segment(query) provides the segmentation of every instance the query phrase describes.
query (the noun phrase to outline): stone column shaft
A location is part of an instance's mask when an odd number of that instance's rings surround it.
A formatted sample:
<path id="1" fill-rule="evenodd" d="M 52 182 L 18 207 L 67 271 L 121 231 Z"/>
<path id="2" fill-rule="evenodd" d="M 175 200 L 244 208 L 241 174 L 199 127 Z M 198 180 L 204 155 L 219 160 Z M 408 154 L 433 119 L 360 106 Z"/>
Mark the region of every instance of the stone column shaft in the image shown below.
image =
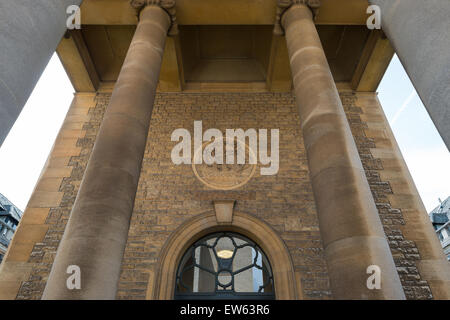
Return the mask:
<path id="1" fill-rule="evenodd" d="M 0 6 L 0 138 L 0 147 L 20 113 L 57 46 L 66 30 L 66 21 L 68 17 L 66 13 L 67 7 L 71 5 L 80 5 L 81 0 L 23 0 L 3 2 Z"/>
<path id="2" fill-rule="evenodd" d="M 76 199 L 62 239 L 43 295 L 43 299 L 115 299 L 121 264 L 127 239 L 129 227 L 149 126 L 166 38 L 171 21 L 169 16 L 160 6 L 148 5 L 140 13 L 140 19 L 104 117 Z M 67 269 L 71 265 L 79 266 L 81 271 L 81 289 L 69 290 L 66 285 Z"/>
<path id="3" fill-rule="evenodd" d="M 372 4 L 378 5 L 381 9 L 382 29 L 389 39 L 436 127 L 449 150 L 450 150 L 450 25 L 449 21 L 450 13 L 450 0 L 368 0 Z"/>
<path id="4" fill-rule="evenodd" d="M 308 160 L 312 185 L 314 194 L 333 296 L 337 299 L 405 299 L 404 294 L 365 174 L 348 122 L 313 20 L 311 10 L 304 4 L 294 4 L 283 14 L 281 22 L 285 30 L 297 104 L 299 109 L 301 124 Z M 367 268 L 373 264 L 381 269 L 381 288 L 369 290 L 367 286 Z"/>

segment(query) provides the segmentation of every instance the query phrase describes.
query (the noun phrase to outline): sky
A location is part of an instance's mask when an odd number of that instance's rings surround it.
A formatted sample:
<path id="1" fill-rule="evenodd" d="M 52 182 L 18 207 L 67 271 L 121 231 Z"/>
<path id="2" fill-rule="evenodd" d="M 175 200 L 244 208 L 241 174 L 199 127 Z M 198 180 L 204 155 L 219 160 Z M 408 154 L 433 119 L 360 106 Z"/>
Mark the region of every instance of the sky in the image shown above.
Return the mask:
<path id="1" fill-rule="evenodd" d="M 56 54 L 55 54 L 48 65 L 18 119 L 0 149 L 0 192 L 18 207 L 24 210 L 52 147 L 72 100 L 74 90 Z M 449 168 L 450 160 L 450 154 L 434 126 L 403 68 L 398 58 L 395 55 L 378 89 L 379 97 L 385 113 L 391 125 L 395 137 L 428 212 L 439 204 L 438 198 L 444 199 L 450 195 L 450 172 Z"/>

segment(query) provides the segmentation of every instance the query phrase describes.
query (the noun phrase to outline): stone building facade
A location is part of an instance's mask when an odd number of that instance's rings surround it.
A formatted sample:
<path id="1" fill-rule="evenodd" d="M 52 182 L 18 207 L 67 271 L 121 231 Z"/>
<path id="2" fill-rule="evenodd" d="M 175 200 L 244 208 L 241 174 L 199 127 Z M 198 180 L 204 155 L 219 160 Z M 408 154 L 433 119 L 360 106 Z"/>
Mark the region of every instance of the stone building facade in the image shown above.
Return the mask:
<path id="1" fill-rule="evenodd" d="M 22 216 L 23 212 L 19 209 L 4 196 L 0 193 L 0 264 L 5 254 L 10 242 Z"/>
<path id="2" fill-rule="evenodd" d="M 81 31 L 68 32 L 56 49 L 77 91 L 0 271 L 0 299 L 172 299 L 180 283 L 178 267 L 183 256 L 205 236 L 226 232 L 237 234 L 255 243 L 269 261 L 275 299 L 448 299 L 450 295 L 450 269 L 377 98 L 376 88 L 394 52 L 389 41 L 380 30 L 370 31 L 365 26 L 367 2 L 358 0 L 345 9 L 353 10 L 351 17 L 325 0 L 319 9 L 317 1 L 263 1 L 265 7 L 255 6 L 245 15 L 232 3 L 221 8 L 236 14 L 222 18 L 213 4 L 206 7 L 207 15 L 197 14 L 195 1 L 189 4 L 179 1 L 130 1 L 120 1 L 98 22 L 93 14 L 103 9 L 101 2 L 85 1 L 81 13 L 87 16 Z M 177 142 L 172 139 L 173 132 L 181 127 L 194 134 L 194 121 L 202 121 L 203 129 L 215 128 L 224 134 L 227 129 L 279 129 L 279 169 L 275 175 L 261 175 L 262 164 L 174 164 L 171 155 Z M 81 288 L 68 288 L 68 266 L 80 267 Z M 371 287 L 368 280 L 374 271 L 381 280 L 381 287 Z M 139 20 L 131 15 L 137 9 Z M 220 281 L 220 269 L 215 276 Z"/>
<path id="3" fill-rule="evenodd" d="M 450 196 L 448 198 L 441 202 L 440 205 L 433 209 L 429 214 L 429 216 L 438 237 L 440 241 L 445 254 L 448 260 L 450 261 L 450 222 L 449 224 L 450 218 Z"/>

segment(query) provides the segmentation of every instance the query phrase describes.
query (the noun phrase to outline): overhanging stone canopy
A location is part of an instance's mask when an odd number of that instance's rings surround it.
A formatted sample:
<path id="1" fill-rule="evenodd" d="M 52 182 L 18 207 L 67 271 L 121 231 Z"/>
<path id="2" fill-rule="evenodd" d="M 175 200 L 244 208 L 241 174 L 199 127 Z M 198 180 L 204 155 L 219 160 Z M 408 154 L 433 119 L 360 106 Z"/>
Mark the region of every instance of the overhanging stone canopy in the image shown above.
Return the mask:
<path id="1" fill-rule="evenodd" d="M 277 2 L 271 0 L 253 1 L 249 0 L 239 1 L 181 1 L 162 1 L 161 6 L 166 7 L 172 18 L 172 26 L 166 45 L 158 88 L 158 92 L 176 92 L 216 86 L 219 82 L 231 88 L 278 92 L 290 92 L 292 83 L 285 42 L 270 32 L 277 20 Z M 138 0 L 130 2 L 126 0 L 108 1 L 108 10 L 102 9 L 107 5 L 102 1 L 85 0 L 81 8 L 83 26 L 81 30 L 72 32 L 70 38 L 62 42 L 58 49 L 64 66 L 72 76 L 74 87 L 80 91 L 92 91 L 101 83 L 112 82 L 116 80 L 137 22 L 136 11 L 150 1 Z M 352 82 L 353 86 L 366 90 L 375 90 L 393 54 L 392 48 L 385 45 L 380 32 L 370 32 L 365 26 L 365 0 L 323 0 L 315 20 L 334 78 L 339 82 Z M 292 2 L 281 1 L 280 6 L 289 6 Z M 84 63 L 86 70 L 83 74 L 78 72 Z M 178 24 L 181 34 L 177 34 Z"/>

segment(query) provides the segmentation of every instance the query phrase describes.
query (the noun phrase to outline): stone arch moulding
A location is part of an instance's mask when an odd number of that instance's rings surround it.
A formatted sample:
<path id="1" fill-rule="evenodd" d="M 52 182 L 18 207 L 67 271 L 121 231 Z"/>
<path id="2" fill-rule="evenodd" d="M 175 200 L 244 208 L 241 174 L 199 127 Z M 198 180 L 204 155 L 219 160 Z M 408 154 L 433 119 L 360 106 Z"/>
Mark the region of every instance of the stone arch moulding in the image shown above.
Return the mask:
<path id="1" fill-rule="evenodd" d="M 226 231 L 239 233 L 256 242 L 264 252 L 270 261 L 274 278 L 276 300 L 293 300 L 297 299 L 302 295 L 297 291 L 301 289 L 296 287 L 296 279 L 291 257 L 286 246 L 282 240 L 271 227 L 261 220 L 251 215 L 239 212 L 234 212 L 232 223 L 217 223 L 215 211 L 209 211 L 198 215 L 190 219 L 177 228 L 165 243 L 160 255 L 155 275 L 155 281 L 148 285 L 153 287 L 148 289 L 147 299 L 164 300 L 168 300 L 173 299 L 178 264 L 185 251 L 197 240 L 211 233 L 215 232 Z"/>

